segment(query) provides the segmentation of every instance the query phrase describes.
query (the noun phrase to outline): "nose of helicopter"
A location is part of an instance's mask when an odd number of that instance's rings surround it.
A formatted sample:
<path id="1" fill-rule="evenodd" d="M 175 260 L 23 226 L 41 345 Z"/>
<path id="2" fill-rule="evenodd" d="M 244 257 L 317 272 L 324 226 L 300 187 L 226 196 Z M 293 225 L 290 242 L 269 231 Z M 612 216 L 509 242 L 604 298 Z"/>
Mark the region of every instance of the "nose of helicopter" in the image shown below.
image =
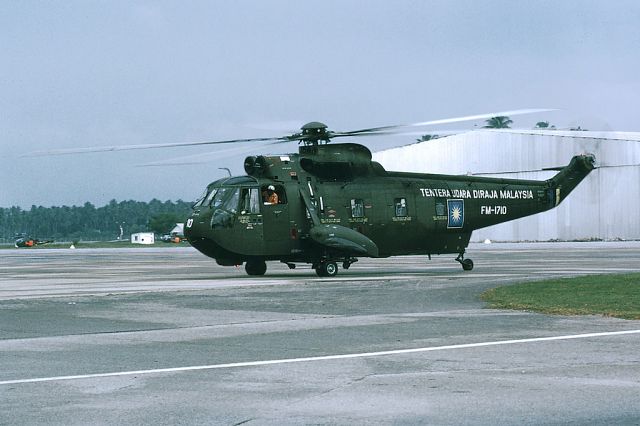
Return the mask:
<path id="1" fill-rule="evenodd" d="M 184 234 L 189 243 L 197 250 L 207 256 L 215 259 L 218 264 L 225 265 L 235 265 L 241 263 L 234 254 L 223 248 L 216 240 L 216 236 L 217 232 L 216 228 L 211 226 L 212 218 L 215 211 L 202 211 L 194 210 L 185 223 Z"/>
<path id="2" fill-rule="evenodd" d="M 184 230 L 184 234 L 187 240 L 190 242 L 202 237 L 205 225 L 206 226 L 204 218 L 200 210 L 194 210 L 187 219 L 185 223 Z"/>

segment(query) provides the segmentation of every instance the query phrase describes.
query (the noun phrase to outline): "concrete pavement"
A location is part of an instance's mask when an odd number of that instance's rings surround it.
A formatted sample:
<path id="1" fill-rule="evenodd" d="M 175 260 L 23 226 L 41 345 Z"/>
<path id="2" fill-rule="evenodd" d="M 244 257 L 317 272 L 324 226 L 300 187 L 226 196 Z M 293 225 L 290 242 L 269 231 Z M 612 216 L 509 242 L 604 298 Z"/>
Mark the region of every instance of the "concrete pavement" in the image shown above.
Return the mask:
<path id="1" fill-rule="evenodd" d="M 382 424 L 574 424 L 597 423 L 636 424 L 640 422 L 640 322 L 598 317 L 561 317 L 486 309 L 477 296 L 486 289 L 513 282 L 551 277 L 640 270 L 640 243 L 573 243 L 472 245 L 467 253 L 477 267 L 465 273 L 451 257 L 404 257 L 362 260 L 333 279 L 317 277 L 311 269 L 290 270 L 284 265 L 270 262 L 266 277 L 247 277 L 242 268 L 223 268 L 191 249 L 0 250 L 0 424 L 348 424 L 359 423 Z M 623 331 L 631 333 L 582 336 L 588 333 L 613 333 Z M 527 340 L 571 336 L 554 340 Z M 62 381 L 62 376 L 81 376 Z"/>

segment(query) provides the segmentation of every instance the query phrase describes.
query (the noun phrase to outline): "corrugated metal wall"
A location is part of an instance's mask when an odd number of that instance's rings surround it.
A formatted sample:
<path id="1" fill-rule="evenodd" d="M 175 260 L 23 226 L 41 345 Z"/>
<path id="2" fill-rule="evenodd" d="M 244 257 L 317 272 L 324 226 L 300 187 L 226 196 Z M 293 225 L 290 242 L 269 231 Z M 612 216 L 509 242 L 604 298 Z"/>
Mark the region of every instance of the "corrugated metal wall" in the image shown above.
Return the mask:
<path id="1" fill-rule="evenodd" d="M 484 173 L 519 170 L 528 170 L 567 165 L 573 155 L 585 153 L 595 153 L 598 165 L 640 165 L 640 133 L 616 132 L 521 131 L 517 130 L 478 130 L 408 146 L 377 152 L 372 156 L 388 170 L 451 174 Z M 482 241 L 487 238 L 496 241 L 528 241 L 600 239 L 640 239 L 640 166 L 597 168 L 556 209 L 540 214 L 475 231 L 471 241 Z M 531 172 L 507 175 L 511 178 L 545 180 L 556 172 Z"/>

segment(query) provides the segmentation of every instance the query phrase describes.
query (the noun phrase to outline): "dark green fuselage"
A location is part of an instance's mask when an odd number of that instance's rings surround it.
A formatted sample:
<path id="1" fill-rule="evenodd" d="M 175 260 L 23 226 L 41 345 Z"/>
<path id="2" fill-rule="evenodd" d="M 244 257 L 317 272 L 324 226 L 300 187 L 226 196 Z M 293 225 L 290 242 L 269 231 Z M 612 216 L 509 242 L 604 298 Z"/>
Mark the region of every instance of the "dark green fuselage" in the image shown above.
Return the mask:
<path id="1" fill-rule="evenodd" d="M 371 152 L 357 143 L 302 146 L 299 153 L 284 156 L 250 157 L 244 162 L 248 176 L 223 179 L 210 184 L 203 198 L 197 203 L 185 227 L 186 236 L 194 247 L 224 265 L 235 265 L 254 260 L 279 260 L 289 263 L 317 263 L 324 259 L 342 260 L 358 256 L 383 257 L 396 255 L 462 253 L 467 246 L 473 230 L 545 211 L 558 205 L 593 168 L 593 156 L 577 156 L 552 179 L 541 181 L 410 173 L 386 171 L 381 165 L 371 160 Z M 265 204 L 263 200 L 268 185 L 275 185 L 279 204 Z"/>

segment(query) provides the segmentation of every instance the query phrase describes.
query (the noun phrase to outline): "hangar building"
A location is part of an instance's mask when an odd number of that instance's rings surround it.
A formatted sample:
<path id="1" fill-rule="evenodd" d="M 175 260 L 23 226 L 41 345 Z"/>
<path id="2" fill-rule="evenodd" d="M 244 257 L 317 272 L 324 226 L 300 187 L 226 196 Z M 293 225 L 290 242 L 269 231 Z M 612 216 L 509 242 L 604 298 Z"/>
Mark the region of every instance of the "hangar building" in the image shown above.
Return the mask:
<path id="1" fill-rule="evenodd" d="M 429 173 L 458 174 L 481 174 L 485 176 L 545 180 L 554 175 L 555 171 L 535 171 L 510 174 L 495 174 L 499 172 L 535 170 L 567 165 L 574 154 L 595 153 L 597 168 L 556 208 L 546 212 L 478 230 L 473 233 L 471 241 L 527 241 L 613 239 L 640 240 L 640 132 L 608 132 L 496 129 L 482 129 L 373 153 L 373 158 L 389 170 Z"/>

